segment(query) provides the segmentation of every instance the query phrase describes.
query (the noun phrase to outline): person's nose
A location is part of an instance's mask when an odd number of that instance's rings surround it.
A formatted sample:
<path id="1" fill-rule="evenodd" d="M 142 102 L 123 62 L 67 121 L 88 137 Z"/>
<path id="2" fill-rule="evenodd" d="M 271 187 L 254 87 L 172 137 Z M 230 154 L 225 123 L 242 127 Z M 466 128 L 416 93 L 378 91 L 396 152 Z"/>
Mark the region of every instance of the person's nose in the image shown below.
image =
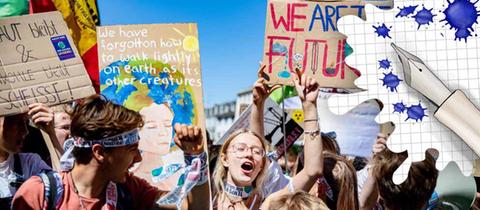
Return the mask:
<path id="1" fill-rule="evenodd" d="M 251 159 L 253 158 L 253 152 L 251 148 L 247 148 L 244 152 L 244 157 Z"/>

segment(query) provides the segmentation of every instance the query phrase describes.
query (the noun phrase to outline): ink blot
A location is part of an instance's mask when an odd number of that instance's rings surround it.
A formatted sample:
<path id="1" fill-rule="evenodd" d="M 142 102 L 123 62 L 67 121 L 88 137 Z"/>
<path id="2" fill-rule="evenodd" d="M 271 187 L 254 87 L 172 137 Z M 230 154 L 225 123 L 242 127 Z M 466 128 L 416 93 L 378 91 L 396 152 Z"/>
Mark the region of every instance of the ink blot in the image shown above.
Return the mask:
<path id="1" fill-rule="evenodd" d="M 409 107 L 405 108 L 407 109 L 407 114 L 408 116 L 406 120 L 404 121 L 406 121 L 409 119 L 415 120 L 417 123 L 419 119 L 421 121 L 424 119 L 422 118 L 428 115 L 425 115 L 425 112 L 426 108 L 423 108 L 420 103 L 417 105 L 413 105 Z"/>
<path id="2" fill-rule="evenodd" d="M 408 6 L 406 6 L 402 8 L 398 7 L 399 10 L 400 8 L 400 12 L 395 16 L 396 18 L 401 17 L 407 17 L 409 15 L 413 14 L 418 5 L 414 5 L 410 6 L 406 7 Z"/>
<path id="3" fill-rule="evenodd" d="M 423 8 L 423 9 L 417 12 L 413 17 L 418 24 L 419 24 L 417 30 L 423 25 L 428 25 L 431 23 L 433 23 L 433 17 L 437 15 L 432 14 L 432 12 L 433 8 L 429 10 L 424 7 Z"/>
<path id="4" fill-rule="evenodd" d="M 383 79 L 379 79 L 383 81 L 383 85 L 381 86 L 386 86 L 388 90 L 389 88 L 391 92 L 397 92 L 397 88 L 399 84 L 402 80 L 398 78 L 399 77 L 391 72 L 387 74 L 383 73 L 384 74 L 384 78 Z"/>
<path id="5" fill-rule="evenodd" d="M 390 61 L 387 59 L 382 59 L 384 60 L 379 60 L 379 67 L 380 65 L 379 69 L 389 69 L 391 66 L 391 61 Z"/>
<path id="6" fill-rule="evenodd" d="M 475 4 L 479 1 L 473 2 L 470 0 L 455 0 L 452 2 L 449 0 L 447 0 L 448 4 L 447 8 L 443 12 L 445 15 L 445 19 L 441 20 L 440 22 L 444 21 L 448 22 L 446 24 L 450 25 L 450 29 L 455 29 L 456 31 L 455 36 L 455 40 L 465 39 L 465 43 L 468 38 L 474 30 L 472 25 L 476 23 L 478 24 L 477 19 L 479 15 L 479 11 L 477 11 Z"/>
<path id="7" fill-rule="evenodd" d="M 373 26 L 374 29 L 375 27 L 375 34 L 376 32 L 378 36 L 382 36 L 384 38 L 388 37 L 391 38 L 389 34 L 391 26 L 389 29 L 385 24 L 384 22 L 382 25 L 377 26 Z"/>
<path id="8" fill-rule="evenodd" d="M 399 113 L 403 113 L 405 111 L 406 107 L 406 105 L 402 102 L 397 103 L 393 104 L 394 110 L 395 111 L 393 113 L 397 112 Z"/>

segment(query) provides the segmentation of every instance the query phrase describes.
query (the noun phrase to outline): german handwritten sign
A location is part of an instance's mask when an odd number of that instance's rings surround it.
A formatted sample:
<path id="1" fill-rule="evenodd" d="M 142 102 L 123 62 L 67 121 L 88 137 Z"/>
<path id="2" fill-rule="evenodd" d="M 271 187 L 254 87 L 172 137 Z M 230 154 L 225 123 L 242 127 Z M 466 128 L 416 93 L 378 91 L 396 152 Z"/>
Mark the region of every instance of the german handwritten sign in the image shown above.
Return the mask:
<path id="1" fill-rule="evenodd" d="M 78 52 L 69 34 L 68 29 L 59 11 L 39 14 L 0 19 L 0 116 L 21 113 L 28 110 L 28 105 L 38 102 L 50 105 L 59 104 L 88 96 L 95 93 Z"/>

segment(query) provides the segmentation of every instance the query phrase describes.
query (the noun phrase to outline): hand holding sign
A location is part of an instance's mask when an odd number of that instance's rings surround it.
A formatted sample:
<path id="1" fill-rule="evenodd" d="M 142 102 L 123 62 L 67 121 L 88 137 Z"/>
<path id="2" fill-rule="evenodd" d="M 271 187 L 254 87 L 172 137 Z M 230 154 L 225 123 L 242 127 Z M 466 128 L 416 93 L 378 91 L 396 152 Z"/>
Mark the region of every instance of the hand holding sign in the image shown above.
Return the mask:
<path id="1" fill-rule="evenodd" d="M 192 155 L 197 155 L 203 152 L 204 152 L 203 143 L 203 138 L 202 133 L 200 127 L 190 125 L 180 124 L 178 123 L 174 125 L 175 133 L 177 134 L 175 135 L 174 140 L 178 147 L 182 149 L 184 153 Z"/>
<path id="2" fill-rule="evenodd" d="M 266 84 L 266 80 L 264 77 L 264 71 L 266 67 L 266 65 L 262 65 L 258 72 L 258 78 L 256 82 L 254 83 L 253 88 L 253 102 L 256 104 L 263 104 L 268 96 L 276 89 L 281 87 L 281 85 L 276 85 L 270 86 Z"/>
<path id="3" fill-rule="evenodd" d="M 35 125 L 37 127 L 47 132 L 47 133 L 52 132 L 54 132 L 54 113 L 52 109 L 46 105 L 42 103 L 36 103 L 29 105 L 29 108 L 28 115 Z"/>
<path id="4" fill-rule="evenodd" d="M 317 81 L 311 77 L 309 76 L 302 76 L 302 74 L 297 68 L 296 71 L 296 75 L 294 81 L 295 87 L 298 94 L 303 104 L 310 103 L 316 105 L 316 101 L 319 93 L 319 85 Z"/>

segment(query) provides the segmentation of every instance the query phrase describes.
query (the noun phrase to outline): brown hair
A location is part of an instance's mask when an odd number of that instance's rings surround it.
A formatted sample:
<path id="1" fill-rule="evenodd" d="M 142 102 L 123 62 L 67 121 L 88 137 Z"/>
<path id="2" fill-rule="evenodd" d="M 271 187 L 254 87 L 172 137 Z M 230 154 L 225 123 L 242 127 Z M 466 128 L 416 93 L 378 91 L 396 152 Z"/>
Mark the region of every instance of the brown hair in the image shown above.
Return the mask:
<path id="1" fill-rule="evenodd" d="M 114 136 L 133 129 L 142 127 L 144 123 L 140 114 L 107 100 L 101 95 L 93 95 L 86 98 L 80 103 L 76 105 L 70 113 L 71 121 L 71 136 L 81 137 L 88 140 L 97 140 L 108 137 Z M 75 148 L 73 151 L 73 155 L 78 163 L 87 164 L 91 159 L 91 148 Z"/>
<path id="2" fill-rule="evenodd" d="M 215 188 L 215 194 L 220 195 L 224 190 L 224 183 L 226 179 L 228 168 L 225 168 L 221 160 L 218 160 L 215 169 L 213 173 L 213 181 Z M 227 154 L 227 150 L 231 142 L 234 139 L 241 134 L 247 133 L 252 135 L 258 138 L 262 145 L 265 152 L 267 146 L 264 139 L 256 133 L 247 129 L 243 128 L 237 130 L 231 134 L 229 136 L 220 149 L 219 158 L 221 158 Z M 263 199 L 263 191 L 262 187 L 264 179 L 265 178 L 268 166 L 266 166 L 267 160 L 266 154 L 262 160 L 262 169 L 259 173 L 255 179 L 253 183 L 254 191 L 260 195 Z M 223 198 L 219 197 L 217 201 L 222 201 Z"/>
<path id="3" fill-rule="evenodd" d="M 357 182 L 356 171 L 351 162 L 344 157 L 330 152 L 324 151 L 324 176 L 331 188 L 333 192 L 333 200 L 326 199 L 327 206 L 332 209 L 342 210 L 346 209 L 353 210 L 359 209 L 358 197 L 357 188 Z"/>
<path id="4" fill-rule="evenodd" d="M 322 200 L 318 198 L 303 191 L 296 191 L 298 192 L 283 195 L 278 198 L 274 199 L 270 202 L 270 206 L 268 210 L 311 210 L 325 210 L 329 209 Z"/>
<path id="5" fill-rule="evenodd" d="M 395 171 L 403 162 L 408 156 L 407 150 L 401 153 L 394 153 L 387 148 L 383 152 L 373 157 L 374 169 L 374 174 L 378 184 L 379 194 L 383 198 L 385 206 L 389 209 L 394 210 L 406 209 L 419 210 L 423 208 L 427 203 L 435 188 L 438 175 L 438 171 L 435 166 L 435 159 L 429 152 L 425 152 L 425 160 L 418 162 L 413 162 L 410 168 L 407 179 L 399 185 L 397 185 L 393 182 L 392 178 Z"/>

